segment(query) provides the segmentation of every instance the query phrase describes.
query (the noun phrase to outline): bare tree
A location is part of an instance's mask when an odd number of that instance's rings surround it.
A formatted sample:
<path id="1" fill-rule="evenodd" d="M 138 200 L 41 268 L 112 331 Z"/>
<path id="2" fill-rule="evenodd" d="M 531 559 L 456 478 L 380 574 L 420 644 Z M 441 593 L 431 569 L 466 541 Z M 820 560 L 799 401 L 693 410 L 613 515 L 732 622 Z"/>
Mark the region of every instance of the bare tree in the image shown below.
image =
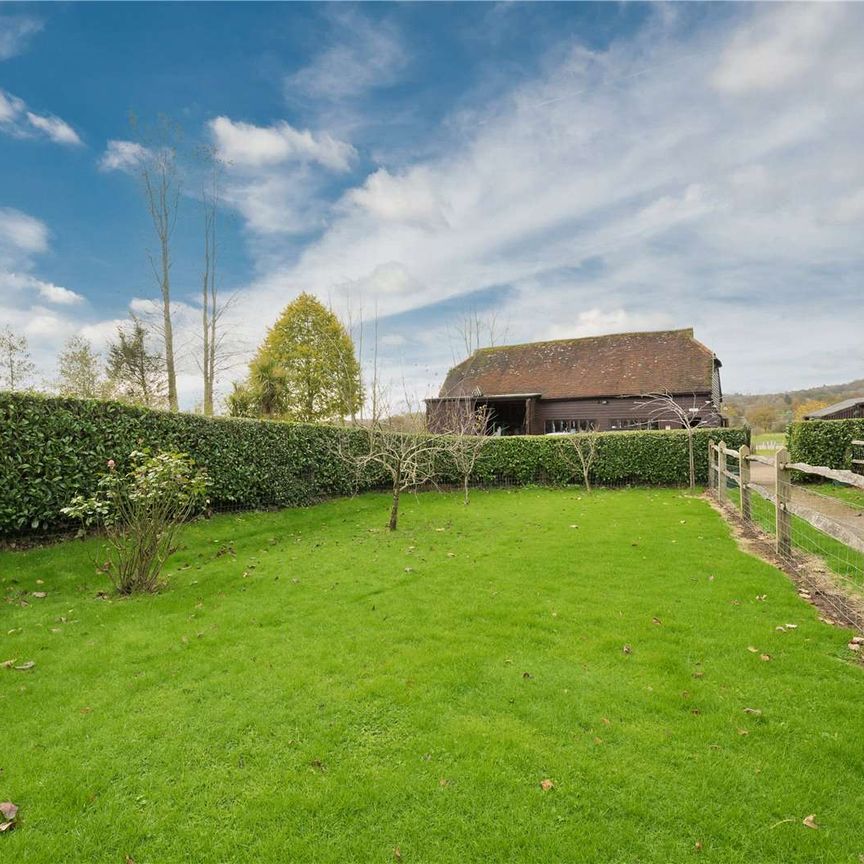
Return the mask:
<path id="1" fill-rule="evenodd" d="M 10 390 L 23 389 L 35 370 L 35 365 L 32 361 L 26 337 L 18 335 L 7 325 L 0 333 L 0 380 L 4 389 Z"/>
<path id="2" fill-rule="evenodd" d="M 236 347 L 230 345 L 223 322 L 224 315 L 233 304 L 235 296 L 231 295 L 225 302 L 220 301 L 217 280 L 217 255 L 218 249 L 217 226 L 218 210 L 221 197 L 221 184 L 223 165 L 215 148 L 208 146 L 200 150 L 201 159 L 206 169 L 202 195 L 203 260 L 201 305 L 202 311 L 202 348 L 198 364 L 203 376 L 203 413 L 207 416 L 213 416 L 215 384 L 218 374 L 232 367 L 242 352 Z"/>
<path id="3" fill-rule="evenodd" d="M 591 492 L 591 474 L 596 457 L 599 440 L 599 434 L 594 431 L 575 433 L 562 437 L 562 455 L 571 468 L 581 471 L 583 482 L 586 492 Z"/>
<path id="4" fill-rule="evenodd" d="M 400 499 L 402 492 L 415 489 L 433 481 L 436 475 L 438 458 L 446 449 L 446 445 L 440 436 L 418 435 L 392 431 L 384 424 L 377 422 L 366 428 L 358 428 L 356 434 L 362 435 L 362 446 L 357 450 L 350 452 L 350 446 L 343 448 L 343 456 L 352 462 L 358 475 L 377 469 L 390 479 L 392 496 L 388 530 L 393 531 L 397 530 Z"/>
<path id="5" fill-rule="evenodd" d="M 497 313 L 493 310 L 482 315 L 476 308 L 472 307 L 453 325 L 450 332 L 451 352 L 455 363 L 469 356 L 479 349 L 486 347 L 493 347 L 506 337 L 507 330 L 506 326 L 502 328 L 499 323 Z M 461 357 L 457 356 L 460 352 L 465 352 Z"/>
<path id="6" fill-rule="evenodd" d="M 687 432 L 689 465 L 689 488 L 695 490 L 696 480 L 694 442 L 694 431 L 702 426 L 716 425 L 719 419 L 719 414 L 712 400 L 699 400 L 694 393 L 690 405 L 666 391 L 642 394 L 642 400 L 637 402 L 634 407 L 647 409 L 649 418 L 659 424 L 665 422 L 677 423 Z"/>
<path id="7" fill-rule="evenodd" d="M 448 403 L 445 411 L 442 431 L 445 436 L 445 448 L 462 481 L 465 505 L 469 504 L 469 484 L 477 462 L 488 441 L 487 435 L 491 418 L 488 406 L 477 407 L 471 399 L 455 399 Z"/>
<path id="8" fill-rule="evenodd" d="M 177 128 L 165 117 L 160 117 L 156 127 L 147 137 L 146 155 L 140 163 L 139 170 L 146 203 L 158 244 L 158 253 L 150 256 L 151 266 L 160 290 L 162 306 L 162 322 L 160 328 L 164 343 L 164 356 L 169 410 L 178 411 L 173 330 L 171 311 L 171 273 L 172 261 L 171 248 L 173 233 L 176 226 L 182 183 L 178 173 L 176 140 L 178 136 Z M 135 116 L 129 119 L 134 129 L 139 128 Z"/>

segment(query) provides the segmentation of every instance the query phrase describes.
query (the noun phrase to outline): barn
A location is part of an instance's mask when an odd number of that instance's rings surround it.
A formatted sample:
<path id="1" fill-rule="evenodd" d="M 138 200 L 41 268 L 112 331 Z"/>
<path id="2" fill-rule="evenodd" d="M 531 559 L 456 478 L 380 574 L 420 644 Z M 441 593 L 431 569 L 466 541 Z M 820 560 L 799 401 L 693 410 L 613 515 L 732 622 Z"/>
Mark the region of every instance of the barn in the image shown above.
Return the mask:
<path id="1" fill-rule="evenodd" d="M 699 424 L 723 426 L 719 358 L 696 338 L 692 328 L 650 332 L 635 332 L 504 346 L 479 349 L 449 371 L 437 397 L 426 400 L 427 428 L 432 432 L 448 432 L 451 418 L 462 415 L 466 406 L 473 410 L 484 408 L 489 414 L 489 433 L 500 435 L 541 435 L 593 430 L 604 431 L 652 428 L 676 428 L 682 425 L 671 412 L 666 416 L 644 406 L 644 395 L 652 393 L 669 393 Z"/>

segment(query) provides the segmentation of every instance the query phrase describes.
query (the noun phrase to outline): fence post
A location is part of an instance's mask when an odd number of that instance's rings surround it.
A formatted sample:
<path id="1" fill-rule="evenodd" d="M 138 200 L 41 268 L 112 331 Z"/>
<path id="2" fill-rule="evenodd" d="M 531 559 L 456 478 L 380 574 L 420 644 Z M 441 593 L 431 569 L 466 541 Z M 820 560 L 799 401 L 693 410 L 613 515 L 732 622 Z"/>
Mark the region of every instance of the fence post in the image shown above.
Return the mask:
<path id="1" fill-rule="evenodd" d="M 784 447 L 777 451 L 775 455 L 775 496 L 776 518 L 776 550 L 778 555 L 785 558 L 789 557 L 791 553 L 791 515 L 786 506 L 791 497 L 791 473 L 786 466 L 790 460 L 788 450 Z"/>
<path id="2" fill-rule="evenodd" d="M 749 460 L 750 452 L 750 448 L 746 445 L 742 445 L 739 449 L 739 456 L 740 510 L 742 518 L 746 521 L 750 521 L 751 517 L 751 494 L 749 485 L 750 481 L 750 464 Z"/>
<path id="3" fill-rule="evenodd" d="M 714 446 L 713 442 L 709 440 L 708 445 L 708 486 L 709 492 L 713 492 L 714 486 Z"/>
<path id="4" fill-rule="evenodd" d="M 721 500 L 725 503 L 726 497 L 726 488 L 727 484 L 726 477 L 726 463 L 725 442 L 721 440 L 718 446 L 718 464 L 717 468 L 718 478 L 718 491 Z"/>

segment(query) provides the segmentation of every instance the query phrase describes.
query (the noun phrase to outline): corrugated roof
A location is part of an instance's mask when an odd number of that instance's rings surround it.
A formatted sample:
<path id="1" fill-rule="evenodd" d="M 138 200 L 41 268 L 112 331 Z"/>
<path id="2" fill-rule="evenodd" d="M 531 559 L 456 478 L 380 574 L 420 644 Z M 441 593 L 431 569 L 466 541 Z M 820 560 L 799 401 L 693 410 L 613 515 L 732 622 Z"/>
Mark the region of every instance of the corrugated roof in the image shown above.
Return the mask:
<path id="1" fill-rule="evenodd" d="M 828 406 L 808 414 L 806 418 L 816 419 L 855 407 L 860 404 L 864 404 L 864 396 L 860 397 L 853 397 Z"/>
<path id="2" fill-rule="evenodd" d="M 640 394 L 659 391 L 681 394 L 711 391 L 715 357 L 710 350 L 694 338 L 692 328 L 666 331 L 627 333 L 480 349 L 449 371 L 440 392 L 441 397 L 469 395 L 477 388 L 484 394 L 539 392 L 543 398 L 585 398 Z"/>

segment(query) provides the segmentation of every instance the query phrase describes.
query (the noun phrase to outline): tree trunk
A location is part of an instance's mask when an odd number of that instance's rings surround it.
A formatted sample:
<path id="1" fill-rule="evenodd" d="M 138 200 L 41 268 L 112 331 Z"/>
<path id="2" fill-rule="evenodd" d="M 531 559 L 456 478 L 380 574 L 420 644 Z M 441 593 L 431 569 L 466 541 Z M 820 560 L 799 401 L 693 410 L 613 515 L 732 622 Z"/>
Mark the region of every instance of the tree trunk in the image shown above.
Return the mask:
<path id="1" fill-rule="evenodd" d="M 176 412 L 179 408 L 177 395 L 173 343 L 173 332 L 170 307 L 170 253 L 167 236 L 162 236 L 161 241 L 162 277 L 163 324 L 165 351 L 165 357 L 168 391 L 169 410 Z"/>
<path id="2" fill-rule="evenodd" d="M 393 491 L 392 503 L 388 527 L 389 531 L 393 531 L 397 530 L 398 512 L 400 493 L 401 490 L 396 486 Z"/>
<path id="3" fill-rule="evenodd" d="M 691 432 L 688 436 L 689 466 L 689 484 L 691 490 L 695 490 L 695 468 L 694 445 L 693 436 Z"/>

